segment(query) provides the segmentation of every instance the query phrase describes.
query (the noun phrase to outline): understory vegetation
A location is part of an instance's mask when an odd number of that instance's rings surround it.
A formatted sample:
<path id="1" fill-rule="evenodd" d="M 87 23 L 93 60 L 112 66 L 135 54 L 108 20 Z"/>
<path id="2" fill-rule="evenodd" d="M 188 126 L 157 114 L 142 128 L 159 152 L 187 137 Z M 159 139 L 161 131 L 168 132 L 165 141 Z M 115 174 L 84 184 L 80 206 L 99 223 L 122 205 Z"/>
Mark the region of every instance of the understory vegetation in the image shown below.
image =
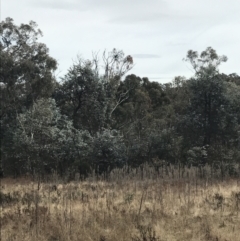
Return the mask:
<path id="1" fill-rule="evenodd" d="M 81 177 L 77 174 L 71 183 L 54 173 L 41 182 L 27 178 L 3 178 L 1 185 L 0 199 L 1 209 L 1 240 L 10 241 L 20 240 L 39 241 L 122 241 L 208 241 L 235 241 L 239 240 L 240 220 L 240 179 L 225 178 L 224 182 L 219 182 L 218 178 L 212 176 L 210 167 L 205 166 L 202 171 L 194 167 L 182 169 L 179 177 L 179 170 L 172 166 L 164 167 L 157 170 L 153 167 L 144 164 L 143 168 L 132 169 L 128 167 L 112 170 L 107 177 L 93 172 L 86 180 L 80 181 Z"/>

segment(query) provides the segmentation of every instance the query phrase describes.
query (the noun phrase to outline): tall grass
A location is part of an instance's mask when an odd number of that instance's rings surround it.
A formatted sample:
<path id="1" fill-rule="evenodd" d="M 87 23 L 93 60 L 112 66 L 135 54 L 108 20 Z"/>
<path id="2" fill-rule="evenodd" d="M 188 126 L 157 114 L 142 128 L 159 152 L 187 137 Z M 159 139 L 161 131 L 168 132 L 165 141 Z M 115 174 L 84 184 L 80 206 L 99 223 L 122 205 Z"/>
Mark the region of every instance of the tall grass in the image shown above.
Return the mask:
<path id="1" fill-rule="evenodd" d="M 122 169 L 115 169 L 107 175 L 98 175 L 93 172 L 86 180 L 82 181 L 80 176 L 76 175 L 75 180 L 68 182 L 59 178 L 56 174 L 40 182 L 36 182 L 25 178 L 13 179 L 2 179 L 0 196 L 1 210 L 1 241 L 25 240 L 34 241 L 78 241 L 82 240 L 107 241 L 174 241 L 201 240 L 236 241 L 240 240 L 240 185 L 239 178 L 232 179 L 226 175 L 223 181 L 217 173 L 212 174 L 210 166 L 201 169 L 192 167 L 179 169 L 172 166 L 155 167 L 146 165 L 136 169 L 126 167 Z"/>

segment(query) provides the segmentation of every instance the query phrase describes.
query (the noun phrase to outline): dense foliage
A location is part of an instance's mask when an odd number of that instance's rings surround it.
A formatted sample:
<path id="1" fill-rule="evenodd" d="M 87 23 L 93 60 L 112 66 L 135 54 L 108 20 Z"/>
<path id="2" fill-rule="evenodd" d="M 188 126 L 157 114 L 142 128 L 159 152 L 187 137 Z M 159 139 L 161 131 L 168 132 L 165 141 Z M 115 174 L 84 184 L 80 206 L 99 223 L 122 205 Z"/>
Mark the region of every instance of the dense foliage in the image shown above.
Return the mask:
<path id="1" fill-rule="evenodd" d="M 162 84 L 132 75 L 125 75 L 133 66 L 133 60 L 130 55 L 125 56 L 123 52 L 115 49 L 108 53 L 104 52 L 102 57 L 104 66 L 101 70 L 97 54 L 92 60 L 79 59 L 68 71 L 61 81 L 57 82 L 54 75 L 57 65 L 56 60 L 49 56 L 49 51 L 45 44 L 37 42 L 41 32 L 37 28 L 37 24 L 31 21 L 29 24 L 15 25 L 13 19 L 8 18 L 0 23 L 0 54 L 1 122 L 1 173 L 7 175 L 21 175 L 26 173 L 43 175 L 55 171 L 62 175 L 79 173 L 85 175 L 89 172 L 107 172 L 113 168 L 127 165 L 135 167 L 147 162 L 157 167 L 158 165 L 195 166 L 211 165 L 215 169 L 221 169 L 223 174 L 235 175 L 240 163 L 240 77 L 236 74 L 226 75 L 218 71 L 220 64 L 227 61 L 227 57 L 218 55 L 215 50 L 209 47 L 200 54 L 191 50 L 187 53 L 186 60 L 191 64 L 195 74 L 192 78 L 188 79 L 178 76 L 170 84 Z"/>

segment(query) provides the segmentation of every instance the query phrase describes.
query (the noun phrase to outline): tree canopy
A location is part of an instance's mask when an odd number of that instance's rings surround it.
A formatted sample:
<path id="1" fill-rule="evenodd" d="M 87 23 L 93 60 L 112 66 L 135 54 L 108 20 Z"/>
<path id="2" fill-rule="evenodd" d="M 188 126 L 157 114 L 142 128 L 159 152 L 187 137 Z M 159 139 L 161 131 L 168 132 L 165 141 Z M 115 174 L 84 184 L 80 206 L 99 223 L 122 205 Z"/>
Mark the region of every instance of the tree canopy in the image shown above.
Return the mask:
<path id="1" fill-rule="evenodd" d="M 189 50 L 184 60 L 190 63 L 194 71 L 194 75 L 188 79 L 183 76 L 176 76 L 171 83 L 164 85 L 158 82 L 152 82 L 147 77 L 141 78 L 134 74 L 127 75 L 129 70 L 133 68 L 133 58 L 129 55 L 125 55 L 123 51 L 115 49 L 109 52 L 104 51 L 102 55 L 103 68 L 101 66 L 99 57 L 96 53 L 91 60 L 78 59 L 69 69 L 66 75 L 62 78 L 60 83 L 56 81 L 54 72 L 57 68 L 57 61 L 49 55 L 49 51 L 46 45 L 37 41 L 42 34 L 35 22 L 31 21 L 27 24 L 15 25 L 13 19 L 8 18 L 0 23 L 0 52 L 1 124 L 1 167 L 5 175 L 21 175 L 25 173 L 44 175 L 53 171 L 57 172 L 61 175 L 79 173 L 84 175 L 93 170 L 99 173 L 106 172 L 116 167 L 120 168 L 125 165 L 137 167 L 146 162 L 154 165 L 158 162 L 168 165 L 185 166 L 193 165 L 197 166 L 210 165 L 217 169 L 225 170 L 229 175 L 233 175 L 240 164 L 240 76 L 234 73 L 229 75 L 220 72 L 220 65 L 227 61 L 227 57 L 218 55 L 212 47 L 207 48 L 199 54 L 197 51 Z"/>

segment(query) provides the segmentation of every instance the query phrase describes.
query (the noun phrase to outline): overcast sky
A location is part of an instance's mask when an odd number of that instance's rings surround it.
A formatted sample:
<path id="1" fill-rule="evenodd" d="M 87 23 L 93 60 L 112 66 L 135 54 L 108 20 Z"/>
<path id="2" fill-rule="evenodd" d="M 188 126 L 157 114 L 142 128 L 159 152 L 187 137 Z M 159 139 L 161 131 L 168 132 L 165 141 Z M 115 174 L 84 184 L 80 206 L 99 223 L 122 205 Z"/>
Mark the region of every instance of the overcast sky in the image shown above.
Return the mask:
<path id="1" fill-rule="evenodd" d="M 40 40 L 47 45 L 50 50 L 50 55 L 59 62 L 58 76 L 63 76 L 79 54 L 85 59 L 91 58 L 93 52 L 108 50 L 115 48 L 123 50 L 126 55 L 131 54 L 134 59 L 135 67 L 131 72 L 141 77 L 149 77 L 149 79 L 161 82 L 170 82 L 174 77 L 179 75 L 188 77 L 193 75 L 190 65 L 182 61 L 189 49 L 201 52 L 210 46 L 217 50 L 218 55 L 227 55 L 229 61 L 221 65 L 220 70 L 226 74 L 235 73 L 240 74 L 240 0 L 122 0 L 24 0 L 1 0 L 1 21 L 8 17 L 13 18 L 16 24 L 27 23 L 31 20 L 36 21 L 44 35 Z"/>

